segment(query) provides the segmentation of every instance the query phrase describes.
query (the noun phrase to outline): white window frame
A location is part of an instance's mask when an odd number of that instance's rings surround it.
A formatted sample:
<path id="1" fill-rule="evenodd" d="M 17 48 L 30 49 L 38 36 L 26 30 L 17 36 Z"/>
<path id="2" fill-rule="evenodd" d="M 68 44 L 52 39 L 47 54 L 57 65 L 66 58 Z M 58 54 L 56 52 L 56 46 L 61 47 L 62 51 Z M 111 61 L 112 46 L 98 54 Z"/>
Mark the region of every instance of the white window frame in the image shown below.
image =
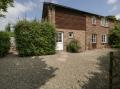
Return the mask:
<path id="1" fill-rule="evenodd" d="M 101 18 L 101 26 L 105 26 L 105 18 Z"/>
<path id="2" fill-rule="evenodd" d="M 92 34 L 91 43 L 97 43 L 97 34 Z"/>
<path id="3" fill-rule="evenodd" d="M 109 26 L 109 22 L 107 18 L 105 21 L 105 26 L 108 27 Z"/>
<path id="4" fill-rule="evenodd" d="M 102 37 L 102 43 L 108 43 L 108 38 L 106 34 L 103 34 Z"/>
<path id="5" fill-rule="evenodd" d="M 74 32 L 70 32 L 68 33 L 69 37 L 70 38 L 74 38 Z"/>
<path id="6" fill-rule="evenodd" d="M 92 24 L 95 25 L 96 23 L 96 17 L 94 15 L 92 18 Z"/>
<path id="7" fill-rule="evenodd" d="M 108 27 L 109 26 L 109 22 L 107 18 L 101 18 L 101 26 Z"/>

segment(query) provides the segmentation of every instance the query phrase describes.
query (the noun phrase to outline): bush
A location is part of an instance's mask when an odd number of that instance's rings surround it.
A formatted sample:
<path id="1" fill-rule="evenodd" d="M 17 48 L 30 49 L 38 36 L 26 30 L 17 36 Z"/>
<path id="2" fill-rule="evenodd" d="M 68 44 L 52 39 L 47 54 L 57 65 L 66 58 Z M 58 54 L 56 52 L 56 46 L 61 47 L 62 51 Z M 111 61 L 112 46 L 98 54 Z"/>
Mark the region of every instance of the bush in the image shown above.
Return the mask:
<path id="1" fill-rule="evenodd" d="M 9 34 L 5 32 L 0 32 L 0 57 L 6 56 L 8 54 L 10 47 L 10 41 Z"/>
<path id="2" fill-rule="evenodd" d="M 53 26 L 46 22 L 43 22 L 41 23 L 37 21 L 28 21 L 22 20 L 24 21 L 20 21 L 16 24 L 15 29 L 15 36 L 17 49 L 19 53 L 20 56 L 32 56 L 45 55 L 54 54 L 55 52 L 55 30 Z"/>
<path id="3" fill-rule="evenodd" d="M 67 51 L 73 53 L 78 53 L 81 47 L 80 46 L 78 41 L 74 39 L 75 40 L 71 40 L 69 44 L 67 46 Z"/>
<path id="4" fill-rule="evenodd" d="M 120 48 L 120 24 L 117 24 L 111 31 L 110 29 L 109 36 L 109 43 L 111 47 L 116 48 Z"/>

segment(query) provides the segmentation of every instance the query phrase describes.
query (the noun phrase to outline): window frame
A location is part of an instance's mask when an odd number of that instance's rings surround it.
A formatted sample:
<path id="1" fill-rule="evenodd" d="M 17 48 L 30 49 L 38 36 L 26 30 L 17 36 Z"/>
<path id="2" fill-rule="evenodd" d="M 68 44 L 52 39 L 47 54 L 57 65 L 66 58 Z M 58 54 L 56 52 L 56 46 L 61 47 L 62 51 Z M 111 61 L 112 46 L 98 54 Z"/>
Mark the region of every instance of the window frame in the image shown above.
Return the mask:
<path id="1" fill-rule="evenodd" d="M 105 21 L 105 26 L 108 27 L 109 27 L 109 20 L 107 18 Z"/>
<path id="2" fill-rule="evenodd" d="M 97 20 L 95 16 L 93 16 L 92 19 L 92 24 L 95 25 L 96 25 Z"/>
<path id="3" fill-rule="evenodd" d="M 68 35 L 70 39 L 74 38 L 74 32 L 69 32 Z M 71 33 L 71 37 L 70 35 Z"/>
<path id="4" fill-rule="evenodd" d="M 108 43 L 108 38 L 107 34 L 104 34 L 101 36 L 102 40 L 101 38 L 102 43 Z"/>
<path id="5" fill-rule="evenodd" d="M 105 18 L 101 18 L 101 26 L 105 26 Z"/>
<path id="6" fill-rule="evenodd" d="M 91 43 L 97 43 L 97 34 L 92 34 Z"/>
<path id="7" fill-rule="evenodd" d="M 101 26 L 108 27 L 109 27 L 109 22 L 107 18 L 101 18 Z"/>

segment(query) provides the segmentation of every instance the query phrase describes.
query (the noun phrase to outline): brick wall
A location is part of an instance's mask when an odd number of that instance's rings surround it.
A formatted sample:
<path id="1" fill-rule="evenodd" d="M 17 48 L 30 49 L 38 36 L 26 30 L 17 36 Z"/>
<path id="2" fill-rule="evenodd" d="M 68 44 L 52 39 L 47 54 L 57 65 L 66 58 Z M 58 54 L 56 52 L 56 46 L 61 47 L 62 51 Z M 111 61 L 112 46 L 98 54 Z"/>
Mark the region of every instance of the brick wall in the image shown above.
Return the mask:
<path id="1" fill-rule="evenodd" d="M 92 46 L 91 41 L 90 43 L 92 34 L 97 34 L 97 46 L 96 44 L 97 48 L 103 48 L 108 47 L 108 44 L 102 44 L 102 37 L 100 37 L 104 34 L 108 34 L 110 29 L 114 26 L 113 22 L 111 20 L 109 23 L 109 27 L 105 27 L 101 26 L 101 17 L 97 17 L 96 25 L 93 25 L 92 23 L 92 19 L 91 21 L 92 17 L 93 16 L 87 15 L 86 18 L 86 49 L 93 49 Z"/>
<path id="2" fill-rule="evenodd" d="M 74 34 L 74 38 L 78 40 L 80 44 L 81 48 L 82 46 L 81 51 L 84 51 L 85 49 L 85 31 L 81 30 L 77 30 L 73 29 L 74 30 L 70 29 L 55 29 L 58 31 L 63 32 L 64 42 L 64 50 L 66 50 L 66 47 L 68 43 L 73 39 L 69 38 L 69 32 L 73 32 Z"/>
<path id="3" fill-rule="evenodd" d="M 78 12 L 73 12 L 75 11 L 67 9 L 63 8 L 65 9 L 58 7 L 56 7 L 55 10 L 55 22 L 56 28 L 69 29 L 82 30 L 86 30 L 86 16 L 85 16 L 82 14 Z"/>
<path id="4" fill-rule="evenodd" d="M 63 9 L 59 7 L 55 7 L 55 22 L 56 30 L 61 32 L 61 31 L 63 32 L 64 42 L 64 50 L 66 50 L 66 47 L 68 43 L 73 39 L 69 38 L 69 32 L 73 32 L 74 34 L 74 39 L 77 39 L 79 42 L 81 47 L 81 51 L 85 50 L 85 38 L 86 22 L 86 16 L 80 13 L 77 13 L 73 11 L 66 9 L 63 10 Z"/>

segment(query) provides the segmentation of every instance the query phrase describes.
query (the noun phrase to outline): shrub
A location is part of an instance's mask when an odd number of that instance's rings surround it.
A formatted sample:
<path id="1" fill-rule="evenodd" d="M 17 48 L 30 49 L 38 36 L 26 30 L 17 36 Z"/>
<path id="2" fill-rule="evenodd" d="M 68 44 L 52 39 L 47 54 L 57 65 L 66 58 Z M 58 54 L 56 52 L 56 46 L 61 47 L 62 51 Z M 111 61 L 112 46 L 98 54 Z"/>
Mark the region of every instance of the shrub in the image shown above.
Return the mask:
<path id="1" fill-rule="evenodd" d="M 109 44 L 112 46 L 110 47 L 116 48 L 120 48 L 120 24 L 117 24 L 111 31 L 110 29 L 109 36 Z"/>
<path id="2" fill-rule="evenodd" d="M 69 44 L 67 46 L 67 51 L 70 52 L 74 53 L 78 53 L 81 47 L 80 46 L 78 41 L 74 39 L 72 40 L 71 40 Z"/>
<path id="3" fill-rule="evenodd" d="M 0 57 L 6 56 L 8 54 L 10 47 L 10 41 L 9 34 L 5 32 L 0 32 Z"/>
<path id="4" fill-rule="evenodd" d="M 17 49 L 19 53 L 20 56 L 31 56 L 35 55 L 35 56 L 39 55 L 43 55 L 54 54 L 55 52 L 55 30 L 53 26 L 46 22 L 43 22 L 41 23 L 37 21 L 28 21 L 22 20 L 24 21 L 20 21 L 16 24 L 15 29 L 15 33 L 16 43 Z"/>

